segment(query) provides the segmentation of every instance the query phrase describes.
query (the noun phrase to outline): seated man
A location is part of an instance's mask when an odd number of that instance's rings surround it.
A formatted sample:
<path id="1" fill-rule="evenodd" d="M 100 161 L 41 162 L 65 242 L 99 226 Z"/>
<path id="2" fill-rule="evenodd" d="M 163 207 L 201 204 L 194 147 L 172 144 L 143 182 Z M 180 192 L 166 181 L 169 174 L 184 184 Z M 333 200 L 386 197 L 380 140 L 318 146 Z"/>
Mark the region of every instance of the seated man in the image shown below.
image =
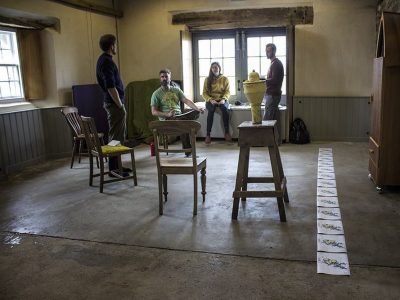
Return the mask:
<path id="1" fill-rule="evenodd" d="M 199 112 L 203 113 L 205 109 L 196 107 L 194 102 L 186 98 L 181 89 L 171 85 L 171 71 L 167 69 L 164 69 L 159 72 L 161 86 L 152 94 L 151 101 L 151 111 L 153 116 L 157 116 L 161 120 L 194 120 L 198 118 Z M 188 134 L 181 136 L 183 148 L 190 148 L 191 146 Z M 186 113 L 181 113 L 180 101 L 194 110 L 192 110 Z"/>

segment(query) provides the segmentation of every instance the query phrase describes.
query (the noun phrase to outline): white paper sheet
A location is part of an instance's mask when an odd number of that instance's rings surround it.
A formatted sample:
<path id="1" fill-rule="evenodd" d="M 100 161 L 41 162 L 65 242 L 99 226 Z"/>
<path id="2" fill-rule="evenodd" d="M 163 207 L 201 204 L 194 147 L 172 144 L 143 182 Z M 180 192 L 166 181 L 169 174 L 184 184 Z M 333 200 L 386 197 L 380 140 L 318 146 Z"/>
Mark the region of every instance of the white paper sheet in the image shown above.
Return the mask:
<path id="1" fill-rule="evenodd" d="M 320 207 L 339 207 L 339 202 L 337 197 L 331 197 L 317 196 L 317 206 Z"/>
<path id="2" fill-rule="evenodd" d="M 325 252 L 346 253 L 347 251 L 344 235 L 330 235 L 318 234 L 317 237 L 317 250 Z"/>
<path id="3" fill-rule="evenodd" d="M 333 158 L 332 155 L 319 155 L 318 160 L 318 162 L 324 162 L 322 161 L 329 162 L 333 162 Z"/>
<path id="4" fill-rule="evenodd" d="M 339 208 L 329 207 L 318 207 L 317 210 L 317 217 L 318 219 L 331 220 L 341 220 L 341 213 Z"/>
<path id="5" fill-rule="evenodd" d="M 318 173 L 322 172 L 327 173 L 333 173 L 334 171 L 334 167 L 330 166 L 318 166 Z"/>
<path id="6" fill-rule="evenodd" d="M 335 178 L 335 173 L 334 173 L 318 172 L 317 178 L 320 179 L 329 179 L 334 180 Z"/>
<path id="7" fill-rule="evenodd" d="M 318 234 L 339 234 L 343 235 L 344 233 L 343 226 L 341 220 L 326 220 L 318 219 L 317 222 L 317 230 Z"/>
<path id="8" fill-rule="evenodd" d="M 324 179 L 318 178 L 317 182 L 317 186 L 320 187 L 336 187 L 336 181 L 334 178 L 333 180 L 329 179 Z"/>
<path id="9" fill-rule="evenodd" d="M 350 275 L 350 269 L 347 254 L 345 253 L 335 253 L 317 252 L 317 272 L 322 273 L 334 275 Z"/>
<path id="10" fill-rule="evenodd" d="M 335 164 L 331 161 L 332 162 L 326 161 L 318 161 L 318 167 L 333 167 L 334 165 Z"/>
<path id="11" fill-rule="evenodd" d="M 336 188 L 321 187 L 317 187 L 317 196 L 325 196 L 332 197 L 337 196 L 337 192 Z"/>

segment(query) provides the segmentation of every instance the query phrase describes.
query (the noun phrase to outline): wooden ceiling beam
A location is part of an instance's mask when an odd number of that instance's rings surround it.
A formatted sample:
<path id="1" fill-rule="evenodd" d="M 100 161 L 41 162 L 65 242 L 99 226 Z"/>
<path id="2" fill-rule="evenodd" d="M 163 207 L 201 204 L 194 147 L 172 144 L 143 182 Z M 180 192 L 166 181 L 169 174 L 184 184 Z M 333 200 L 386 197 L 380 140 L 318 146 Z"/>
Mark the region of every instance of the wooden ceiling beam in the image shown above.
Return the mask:
<path id="1" fill-rule="evenodd" d="M 223 10 L 195 12 L 176 13 L 172 15 L 172 25 L 187 25 L 191 30 L 215 29 L 239 28 L 256 27 L 283 26 L 313 24 L 313 6 L 303 6 L 301 7 L 264 8 L 258 9 L 245 9 Z"/>
<path id="2" fill-rule="evenodd" d="M 92 3 L 88 1 L 80 0 L 47 0 L 54 2 L 79 9 L 109 16 L 121 18 L 123 15 L 122 11 L 118 10 L 116 10 L 113 8 L 108 7 Z"/>
<path id="3" fill-rule="evenodd" d="M 17 28 L 36 29 L 41 30 L 45 28 L 52 28 L 59 31 L 60 27 L 60 23 L 59 19 L 54 17 L 44 16 L 17 10 L 6 8 L 0 8 L 0 25 L 3 26 Z"/>

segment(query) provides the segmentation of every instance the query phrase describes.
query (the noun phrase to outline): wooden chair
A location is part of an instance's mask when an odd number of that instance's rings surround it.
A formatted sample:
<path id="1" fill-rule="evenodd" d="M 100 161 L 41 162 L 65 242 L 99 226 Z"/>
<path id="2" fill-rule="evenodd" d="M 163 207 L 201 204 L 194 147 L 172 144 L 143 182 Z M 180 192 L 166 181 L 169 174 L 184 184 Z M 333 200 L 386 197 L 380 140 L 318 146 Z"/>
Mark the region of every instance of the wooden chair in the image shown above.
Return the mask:
<path id="1" fill-rule="evenodd" d="M 81 127 L 85 136 L 86 141 L 88 148 L 90 164 L 90 178 L 89 185 L 92 186 L 93 182 L 93 177 L 97 177 L 100 176 L 100 193 L 103 193 L 103 184 L 129 179 L 133 179 L 134 183 L 134 186 L 137 186 L 137 178 L 136 173 L 134 153 L 134 149 L 124 146 L 117 146 L 101 145 L 98 136 L 97 130 L 93 118 L 81 116 Z M 132 175 L 124 177 L 119 174 L 123 174 L 122 168 L 121 155 L 130 153 L 131 157 Z M 105 173 L 104 166 L 104 158 L 114 157 L 118 157 L 119 173 L 115 172 L 112 169 Z M 93 156 L 99 159 L 100 165 L 100 174 L 93 174 Z M 103 176 L 107 174 L 111 174 L 115 177 L 113 179 L 105 180 Z"/>
<path id="2" fill-rule="evenodd" d="M 73 140 L 73 146 L 71 158 L 71 168 L 73 167 L 75 155 L 78 146 L 79 146 L 78 155 L 78 162 L 81 163 L 81 155 L 83 154 L 82 150 L 83 146 L 83 142 L 85 141 L 85 136 L 82 131 L 80 123 L 80 117 L 78 113 L 78 109 L 75 107 L 66 107 L 61 109 L 61 112 L 64 116 L 66 118 L 67 122 L 72 130 L 74 135 Z M 98 137 L 103 146 L 104 144 L 104 133 L 98 133 Z M 83 153 L 86 154 L 88 153 Z"/>
<path id="3" fill-rule="evenodd" d="M 198 158 L 196 155 L 196 134 L 202 125 L 199 122 L 186 120 L 167 120 L 165 121 L 154 121 L 149 123 L 149 128 L 153 131 L 158 175 L 159 199 L 159 214 L 163 215 L 163 193 L 165 202 L 167 202 L 167 196 L 168 192 L 167 187 L 167 174 L 189 174 L 193 175 L 194 191 L 194 202 L 193 215 L 197 215 L 197 202 L 198 180 L 197 172 L 201 171 L 201 181 L 203 202 L 205 201 L 206 187 L 206 158 Z M 169 148 L 165 148 L 163 143 L 159 142 L 160 137 L 172 135 L 181 135 L 184 134 L 190 134 L 191 148 L 183 149 L 180 145 L 178 149 Z M 175 153 L 175 155 L 171 155 L 167 158 L 165 153 Z M 190 157 L 185 157 L 185 153 L 190 153 Z"/>

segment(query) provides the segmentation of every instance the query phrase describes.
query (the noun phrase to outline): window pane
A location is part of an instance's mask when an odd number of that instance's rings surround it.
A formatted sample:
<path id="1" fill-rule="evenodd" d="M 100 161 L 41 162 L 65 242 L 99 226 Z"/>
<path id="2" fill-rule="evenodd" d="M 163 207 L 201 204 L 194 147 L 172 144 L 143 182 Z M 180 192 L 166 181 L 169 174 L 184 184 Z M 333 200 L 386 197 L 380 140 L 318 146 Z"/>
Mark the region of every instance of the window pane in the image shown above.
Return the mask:
<path id="1" fill-rule="evenodd" d="M 268 70 L 268 69 L 270 65 L 270 61 L 266 56 L 262 56 L 264 57 L 261 57 L 261 69 L 260 76 L 262 77 L 266 77 Z"/>
<path id="2" fill-rule="evenodd" d="M 259 37 L 250 37 L 252 38 L 247 38 L 247 55 L 250 56 L 260 56 L 260 41 Z"/>
<path id="3" fill-rule="evenodd" d="M 235 40 L 233 39 L 223 39 L 223 57 L 235 57 Z"/>
<path id="4" fill-rule="evenodd" d="M 199 88 L 200 94 L 202 94 L 204 85 L 204 82 L 206 77 L 200 77 L 199 80 Z"/>
<path id="5" fill-rule="evenodd" d="M 265 52 L 266 45 L 269 43 L 272 43 L 272 37 L 261 37 L 260 48 L 261 53 L 264 55 L 266 55 Z"/>
<path id="6" fill-rule="evenodd" d="M 210 40 L 199 40 L 198 44 L 198 48 L 199 58 L 210 58 Z"/>
<path id="7" fill-rule="evenodd" d="M 237 90 L 236 83 L 236 78 L 234 76 L 230 77 L 232 76 L 227 76 L 229 81 L 230 87 L 230 91 L 231 95 L 236 95 L 236 88 Z"/>
<path id="8" fill-rule="evenodd" d="M 254 70 L 255 71 L 259 73 L 260 73 L 260 58 L 258 57 L 249 57 L 248 60 L 248 67 L 247 72 L 248 74 Z"/>
<path id="9" fill-rule="evenodd" d="M 8 82 L 0 82 L 0 94 L 2 98 L 7 98 L 5 97 L 9 98 L 11 95 L 10 86 Z"/>
<path id="10" fill-rule="evenodd" d="M 210 65 L 209 63 L 209 68 L 211 67 L 211 63 L 216 62 L 220 64 L 222 70 L 220 71 L 224 72 L 224 69 L 223 62 L 222 58 L 211 58 Z"/>
<path id="11" fill-rule="evenodd" d="M 11 50 L 11 34 L 7 32 L 1 32 L 0 35 L 0 48 L 1 50 L 5 50 L 6 49 Z"/>
<path id="12" fill-rule="evenodd" d="M 0 81 L 8 81 L 8 77 L 7 68 L 6 66 L 0 66 Z"/>
<path id="13" fill-rule="evenodd" d="M 10 32 L 2 31 L 0 33 L 0 63 L 13 63 L 12 40 L 12 36 Z"/>
<path id="14" fill-rule="evenodd" d="M 209 75 L 210 63 L 210 59 L 200 59 L 199 62 L 199 75 L 205 77 Z"/>
<path id="15" fill-rule="evenodd" d="M 223 74 L 226 76 L 235 76 L 235 59 L 233 58 L 225 58 L 223 61 Z"/>
<path id="16" fill-rule="evenodd" d="M 211 42 L 211 57 L 216 57 L 221 58 L 222 56 L 222 39 L 212 39 Z"/>
<path id="17" fill-rule="evenodd" d="M 14 31 L 0 30 L 0 100 L 8 98 L 19 98 L 23 97 L 21 86 L 21 76 L 19 70 L 19 61 L 17 45 L 16 34 Z"/>
<path id="18" fill-rule="evenodd" d="M 14 72 L 14 77 L 13 75 L 14 80 L 18 80 L 18 81 L 20 80 L 19 75 L 19 68 L 17 67 L 15 67 L 13 68 Z"/>
<path id="19" fill-rule="evenodd" d="M 284 36 L 276 36 L 274 37 L 273 38 L 273 42 L 276 46 L 277 48 L 276 52 L 276 56 L 279 56 L 286 55 L 286 37 Z"/>
<path id="20" fill-rule="evenodd" d="M 14 70 L 15 66 L 8 66 L 7 69 L 8 75 L 10 82 L 11 80 L 15 80 L 18 78 L 14 78 Z"/>

